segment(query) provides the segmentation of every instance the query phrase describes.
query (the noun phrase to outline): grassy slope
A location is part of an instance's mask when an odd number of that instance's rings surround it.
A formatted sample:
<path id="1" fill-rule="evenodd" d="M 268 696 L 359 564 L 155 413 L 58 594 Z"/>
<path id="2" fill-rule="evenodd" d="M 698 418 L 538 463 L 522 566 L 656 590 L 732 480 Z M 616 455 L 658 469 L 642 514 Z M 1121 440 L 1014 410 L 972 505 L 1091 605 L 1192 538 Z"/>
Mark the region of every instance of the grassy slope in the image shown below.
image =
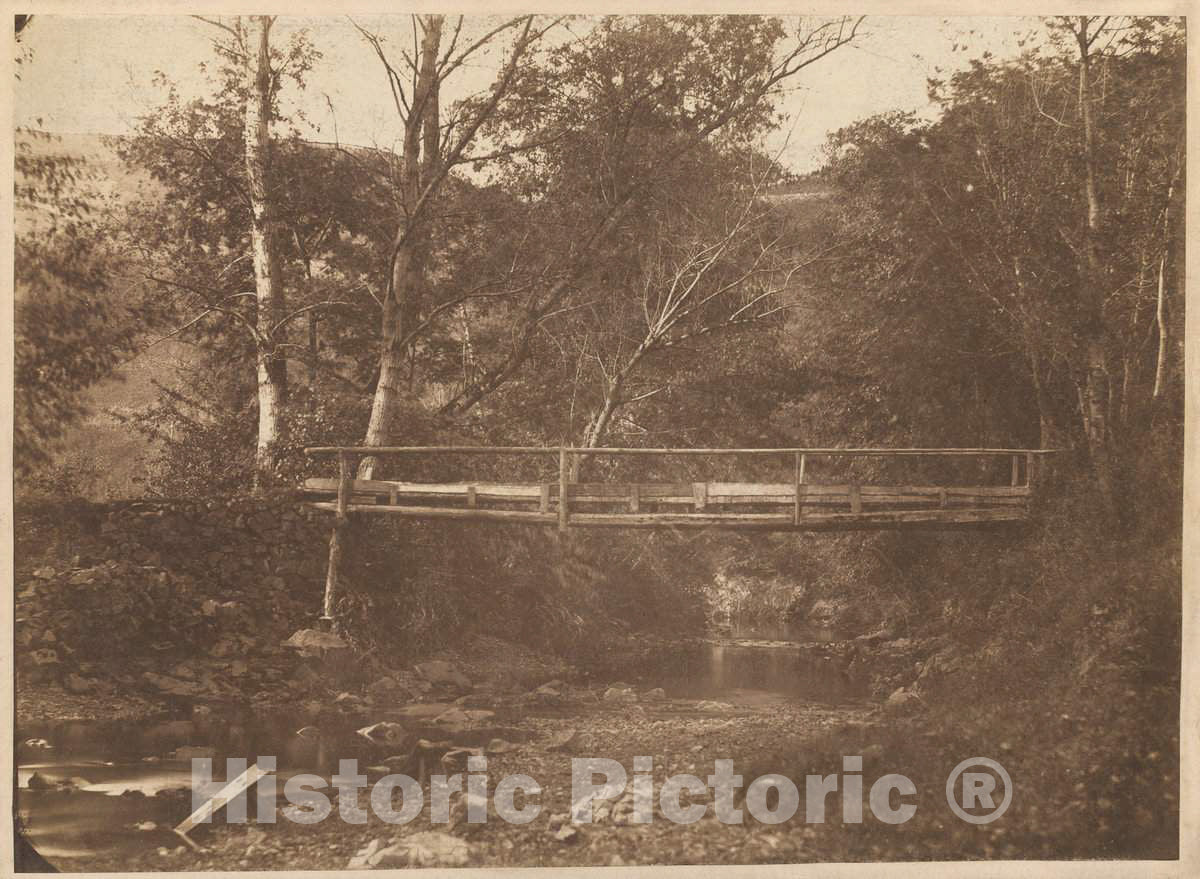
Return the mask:
<path id="1" fill-rule="evenodd" d="M 173 384 L 178 367 L 191 362 L 191 349 L 186 344 L 169 340 L 144 349 L 111 377 L 90 388 L 84 397 L 89 414 L 66 432 L 58 458 L 57 477 L 94 498 L 137 496 L 145 490 L 140 481 L 152 449 L 149 440 L 125 427 L 113 413 L 129 414 L 152 403 L 158 394 L 153 382 Z M 50 139 L 17 131 L 16 147 L 36 157 L 65 156 L 85 162 L 86 174 L 82 184 L 92 196 L 93 211 L 98 215 L 115 214 L 136 200 L 158 198 L 155 184 L 145 175 L 130 168 L 119 158 L 116 138 L 86 133 L 56 134 Z M 38 218 L 34 213 L 19 210 L 15 218 L 18 233 L 36 228 Z M 17 296 L 30 295 L 31 291 L 17 291 Z"/>

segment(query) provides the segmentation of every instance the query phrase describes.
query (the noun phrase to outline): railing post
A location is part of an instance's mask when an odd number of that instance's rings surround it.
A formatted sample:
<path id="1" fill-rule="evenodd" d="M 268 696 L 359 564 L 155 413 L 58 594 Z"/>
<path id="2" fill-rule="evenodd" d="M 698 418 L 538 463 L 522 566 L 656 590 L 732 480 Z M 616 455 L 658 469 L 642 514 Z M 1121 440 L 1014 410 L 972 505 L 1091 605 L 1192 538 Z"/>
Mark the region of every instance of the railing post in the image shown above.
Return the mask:
<path id="1" fill-rule="evenodd" d="M 1026 453 L 1026 476 L 1025 483 L 1027 488 L 1032 489 L 1034 468 L 1034 460 L 1035 456 L 1031 450 Z"/>
<path id="2" fill-rule="evenodd" d="M 805 479 L 806 457 L 803 453 L 796 453 L 794 479 L 795 490 L 794 513 L 794 524 L 799 525 L 803 514 L 803 505 L 805 493 Z"/>
<path id="3" fill-rule="evenodd" d="M 338 453 L 339 467 L 339 482 L 334 526 L 330 544 L 325 592 L 321 620 L 330 625 L 334 619 L 333 615 L 340 585 L 340 564 L 346 527 L 348 522 L 348 511 L 353 487 L 354 475 L 350 454 L 340 449 Z"/>
<path id="4" fill-rule="evenodd" d="M 1011 472 L 1011 485 L 1016 488 L 1020 483 L 1019 477 L 1020 467 L 1020 456 L 1016 454 L 1012 455 Z"/>
<path id="5" fill-rule="evenodd" d="M 559 495 L 558 526 L 560 532 L 565 532 L 568 527 L 568 481 L 567 452 L 565 447 L 560 446 L 559 453 Z"/>

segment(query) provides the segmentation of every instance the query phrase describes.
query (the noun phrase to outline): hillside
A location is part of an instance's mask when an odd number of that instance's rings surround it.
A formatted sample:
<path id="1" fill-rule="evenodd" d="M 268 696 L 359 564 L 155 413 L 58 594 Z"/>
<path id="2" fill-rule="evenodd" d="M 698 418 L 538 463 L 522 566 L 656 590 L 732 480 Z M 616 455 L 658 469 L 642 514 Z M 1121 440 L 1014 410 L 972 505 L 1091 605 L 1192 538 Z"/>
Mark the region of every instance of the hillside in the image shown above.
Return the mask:
<path id="1" fill-rule="evenodd" d="M 170 386 L 176 383 L 179 368 L 194 361 L 189 346 L 171 339 L 156 344 L 148 337 L 144 347 L 108 378 L 88 389 L 83 398 L 89 414 L 66 431 L 56 466 L 42 476 L 48 489 L 74 491 L 96 498 L 132 497 L 146 491 L 141 482 L 152 448 L 148 440 L 125 425 L 118 416 L 131 414 L 151 404 L 157 397 L 156 381 Z M 53 133 L 22 130 L 15 133 L 16 150 L 34 159 L 65 157 L 81 162 L 78 189 L 87 198 L 94 216 L 116 215 L 134 202 L 161 199 L 161 190 L 146 174 L 128 166 L 118 155 L 120 138 L 88 133 Z M 37 229 L 41 218 L 27 206 L 18 204 L 15 217 L 16 235 Z M 15 291 L 17 301 L 38 291 L 19 287 Z M 119 280 L 115 289 L 118 296 L 121 288 Z"/>

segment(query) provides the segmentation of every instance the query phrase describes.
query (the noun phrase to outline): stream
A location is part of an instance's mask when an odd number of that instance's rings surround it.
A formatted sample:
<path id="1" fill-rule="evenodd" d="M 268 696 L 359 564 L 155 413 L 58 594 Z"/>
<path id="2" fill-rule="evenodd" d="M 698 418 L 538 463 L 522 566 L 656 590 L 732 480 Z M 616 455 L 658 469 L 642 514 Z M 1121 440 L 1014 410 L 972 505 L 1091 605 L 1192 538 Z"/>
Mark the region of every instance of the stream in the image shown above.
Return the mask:
<path id="1" fill-rule="evenodd" d="M 132 721 L 62 721 L 20 724 L 17 730 L 17 807 L 24 836 L 44 858 L 68 871 L 74 859 L 178 847 L 182 842 L 170 830 L 191 811 L 189 776 L 192 757 L 212 757 L 219 768 L 226 757 L 277 756 L 280 779 L 305 771 L 330 776 L 338 759 L 357 758 L 362 766 L 382 760 L 378 747 L 354 733 L 365 722 L 362 713 L 323 714 L 317 738 L 296 735 L 312 721 L 298 714 L 256 712 L 252 706 L 215 706 L 189 713 L 181 706 L 179 715 Z M 631 676 L 640 691 L 661 686 L 669 701 L 656 711 L 687 711 L 691 703 L 707 701 L 748 709 L 795 701 L 833 705 L 861 704 L 865 691 L 821 646 L 834 640 L 833 631 L 801 626 L 751 624 L 735 621 L 685 648 L 657 651 Z M 495 737 L 517 742 L 530 737 L 519 721 L 531 711 L 499 708 L 486 726 L 448 732 L 431 725 L 433 717 L 454 706 L 449 703 L 424 703 L 371 711 L 367 723 L 393 719 L 421 738 L 452 739 L 457 746 L 482 746 Z M 546 711 L 560 718 L 569 705 Z"/>

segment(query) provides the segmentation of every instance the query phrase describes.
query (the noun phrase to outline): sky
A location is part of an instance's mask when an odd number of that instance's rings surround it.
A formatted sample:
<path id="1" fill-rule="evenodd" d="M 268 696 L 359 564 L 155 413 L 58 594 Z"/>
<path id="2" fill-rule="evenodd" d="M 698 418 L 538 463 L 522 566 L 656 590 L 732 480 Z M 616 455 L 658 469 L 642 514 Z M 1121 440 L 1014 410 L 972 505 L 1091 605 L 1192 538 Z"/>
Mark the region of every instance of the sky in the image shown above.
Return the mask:
<path id="1" fill-rule="evenodd" d="M 211 25 L 183 16 L 83 16 L 37 15 L 22 37 L 25 55 L 14 94 L 14 125 L 64 133 L 126 134 L 164 99 L 164 91 L 154 80 L 160 70 L 188 97 L 203 94 L 207 86 L 198 68 L 213 57 L 209 42 L 216 31 Z M 872 16 L 855 45 L 836 52 L 802 72 L 780 105 L 786 122 L 767 144 L 790 169 L 803 173 L 819 166 L 826 134 L 866 116 L 893 108 L 931 114 L 926 94 L 926 78 L 960 68 L 987 50 L 999 58 L 1017 54 L 1019 37 L 1041 29 L 1037 19 L 1013 17 L 962 17 Z M 311 124 L 308 135 L 317 140 L 335 140 L 347 144 L 391 146 L 399 130 L 390 92 L 380 64 L 347 17 L 281 18 L 276 27 L 279 38 L 305 27 L 323 57 L 309 75 L 304 94 L 288 93 L 286 102 L 301 106 Z M 486 57 L 448 84 L 444 99 L 461 96 L 487 87 L 497 59 Z M 409 33 L 407 16 L 365 15 L 356 21 L 403 44 Z M 487 19 L 469 19 L 467 29 L 487 27 Z"/>

